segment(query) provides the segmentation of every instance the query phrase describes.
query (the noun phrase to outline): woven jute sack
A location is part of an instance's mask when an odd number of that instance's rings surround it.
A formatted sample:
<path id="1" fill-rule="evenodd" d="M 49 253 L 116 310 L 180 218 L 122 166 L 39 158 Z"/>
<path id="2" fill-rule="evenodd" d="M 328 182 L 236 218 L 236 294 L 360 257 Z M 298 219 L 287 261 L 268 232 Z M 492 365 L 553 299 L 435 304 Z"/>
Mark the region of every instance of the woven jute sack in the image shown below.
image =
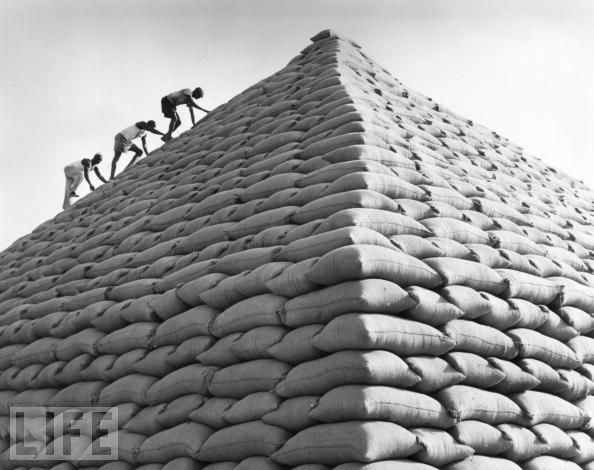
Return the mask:
<path id="1" fill-rule="evenodd" d="M 319 463 L 331 465 L 337 465 L 351 461 L 368 462 L 405 457 L 413 454 L 420 450 L 420 445 L 416 436 L 405 429 L 395 424 L 381 421 L 348 421 L 340 423 L 317 425 L 304 430 L 291 438 L 276 452 L 271 456 L 273 460 L 286 465 L 294 466 L 307 463 Z"/>
<path id="2" fill-rule="evenodd" d="M 141 445 L 137 454 L 136 458 L 139 463 L 166 463 L 178 457 L 196 457 L 203 444 L 214 431 L 207 426 L 192 422 L 187 422 L 148 437 Z"/>
<path id="3" fill-rule="evenodd" d="M 202 446 L 199 456 L 200 460 L 208 462 L 216 462 L 230 460 L 239 461 L 256 455 L 270 455 L 279 448 L 290 436 L 289 432 L 279 427 L 263 423 L 262 421 L 258 420 L 231 426 L 218 430 L 207 439 Z"/>
<path id="4" fill-rule="evenodd" d="M 522 470 L 522 467 L 515 463 L 509 460 L 497 457 L 492 457 L 475 455 L 462 461 L 454 463 L 442 468 L 445 470 Z"/>
<path id="5" fill-rule="evenodd" d="M 454 418 L 449 415 L 443 405 L 433 398 L 427 395 L 409 390 L 382 386 L 345 385 L 326 392 L 308 414 L 314 419 L 323 422 L 336 422 L 352 420 L 365 420 L 384 419 L 406 427 L 415 426 L 427 426 L 435 428 L 449 428 L 455 424 Z"/>

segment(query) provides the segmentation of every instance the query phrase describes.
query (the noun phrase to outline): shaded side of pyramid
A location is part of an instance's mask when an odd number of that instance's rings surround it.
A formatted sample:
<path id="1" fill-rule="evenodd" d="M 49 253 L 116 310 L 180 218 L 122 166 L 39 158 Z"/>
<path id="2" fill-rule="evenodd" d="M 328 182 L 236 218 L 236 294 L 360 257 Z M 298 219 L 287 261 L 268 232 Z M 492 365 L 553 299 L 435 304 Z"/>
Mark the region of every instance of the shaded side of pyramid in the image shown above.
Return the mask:
<path id="1" fill-rule="evenodd" d="M 216 109 L 195 126 L 12 245 L 0 255 L 0 468 L 85 468 L 118 469 L 254 469 L 345 470 L 594 469 L 594 435 L 589 424 L 594 414 L 594 275 L 593 192 L 502 137 L 410 89 L 368 58 L 354 42 L 325 30 L 286 67 Z M 116 461 L 98 460 L 97 446 L 118 450 Z M 18 406 L 30 413 L 24 417 L 10 416 Z M 57 414 L 48 424 L 45 410 Z M 60 416 L 75 422 L 60 426 Z"/>

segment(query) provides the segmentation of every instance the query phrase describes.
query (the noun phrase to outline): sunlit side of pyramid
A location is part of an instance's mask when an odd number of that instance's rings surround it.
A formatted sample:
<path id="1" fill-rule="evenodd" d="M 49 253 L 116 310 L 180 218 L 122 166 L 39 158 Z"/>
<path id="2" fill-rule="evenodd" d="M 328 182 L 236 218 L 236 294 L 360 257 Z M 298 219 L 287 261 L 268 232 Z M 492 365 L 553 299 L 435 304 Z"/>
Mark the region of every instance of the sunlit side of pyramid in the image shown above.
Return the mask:
<path id="1" fill-rule="evenodd" d="M 347 39 L 326 30 L 283 69 L 213 111 L 197 125 L 14 244 L 0 258 L 0 468 L 218 470 L 364 470 L 557 470 L 594 469 L 594 433 L 590 423 L 594 413 L 594 226 L 594 194 L 586 186 L 525 153 L 517 145 L 403 86 Z M 117 407 L 119 423 L 106 431 L 98 420 L 72 439 L 74 460 L 63 464 L 47 458 L 65 438 L 55 431 L 45 442 L 46 423 L 10 434 L 9 406 L 43 405 L 72 410 L 90 406 Z M 99 462 L 89 459 L 89 448 L 98 438 L 117 442 L 119 461 Z M 36 442 L 34 460 L 10 460 L 10 453 L 26 439 Z"/>

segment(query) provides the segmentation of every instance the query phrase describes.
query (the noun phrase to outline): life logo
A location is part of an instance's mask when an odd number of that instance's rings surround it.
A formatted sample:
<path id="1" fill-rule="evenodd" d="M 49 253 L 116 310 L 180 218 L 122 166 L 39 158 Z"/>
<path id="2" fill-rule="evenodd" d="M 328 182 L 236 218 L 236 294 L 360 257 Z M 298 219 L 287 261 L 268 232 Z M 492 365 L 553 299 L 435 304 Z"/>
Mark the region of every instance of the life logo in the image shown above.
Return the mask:
<path id="1" fill-rule="evenodd" d="M 9 436 L 10 440 L 9 457 L 12 462 L 25 461 L 29 462 L 62 461 L 85 463 L 118 460 L 118 414 L 117 407 L 75 407 L 11 406 L 9 417 Z"/>

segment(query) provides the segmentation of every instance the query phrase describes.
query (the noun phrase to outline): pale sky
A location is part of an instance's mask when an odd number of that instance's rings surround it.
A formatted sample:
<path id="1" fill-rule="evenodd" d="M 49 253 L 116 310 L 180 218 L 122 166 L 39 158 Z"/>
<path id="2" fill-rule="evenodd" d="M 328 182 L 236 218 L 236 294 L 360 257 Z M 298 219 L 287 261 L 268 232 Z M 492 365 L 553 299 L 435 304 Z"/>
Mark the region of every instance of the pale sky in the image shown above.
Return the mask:
<path id="1" fill-rule="evenodd" d="M 113 152 L 113 137 L 117 132 L 139 120 L 154 119 L 163 131 L 169 122 L 160 113 L 160 98 L 173 90 L 201 86 L 206 93 L 200 104 L 212 110 L 258 81 L 283 68 L 321 30 L 331 28 L 357 42 L 367 54 L 409 87 L 513 140 L 530 153 L 594 186 L 594 142 L 591 136 L 594 125 L 594 2 L 585 0 L 0 0 L 0 163 L 0 250 L 60 212 L 64 188 L 63 166 L 100 151 L 105 157 L 100 171 L 107 177 Z M 181 110 L 183 132 L 191 121 L 185 108 Z M 148 138 L 149 151 L 161 143 L 156 135 Z M 86 194 L 89 188 L 83 182 L 78 194 Z M 127 153 L 120 161 L 122 167 L 131 159 Z"/>

